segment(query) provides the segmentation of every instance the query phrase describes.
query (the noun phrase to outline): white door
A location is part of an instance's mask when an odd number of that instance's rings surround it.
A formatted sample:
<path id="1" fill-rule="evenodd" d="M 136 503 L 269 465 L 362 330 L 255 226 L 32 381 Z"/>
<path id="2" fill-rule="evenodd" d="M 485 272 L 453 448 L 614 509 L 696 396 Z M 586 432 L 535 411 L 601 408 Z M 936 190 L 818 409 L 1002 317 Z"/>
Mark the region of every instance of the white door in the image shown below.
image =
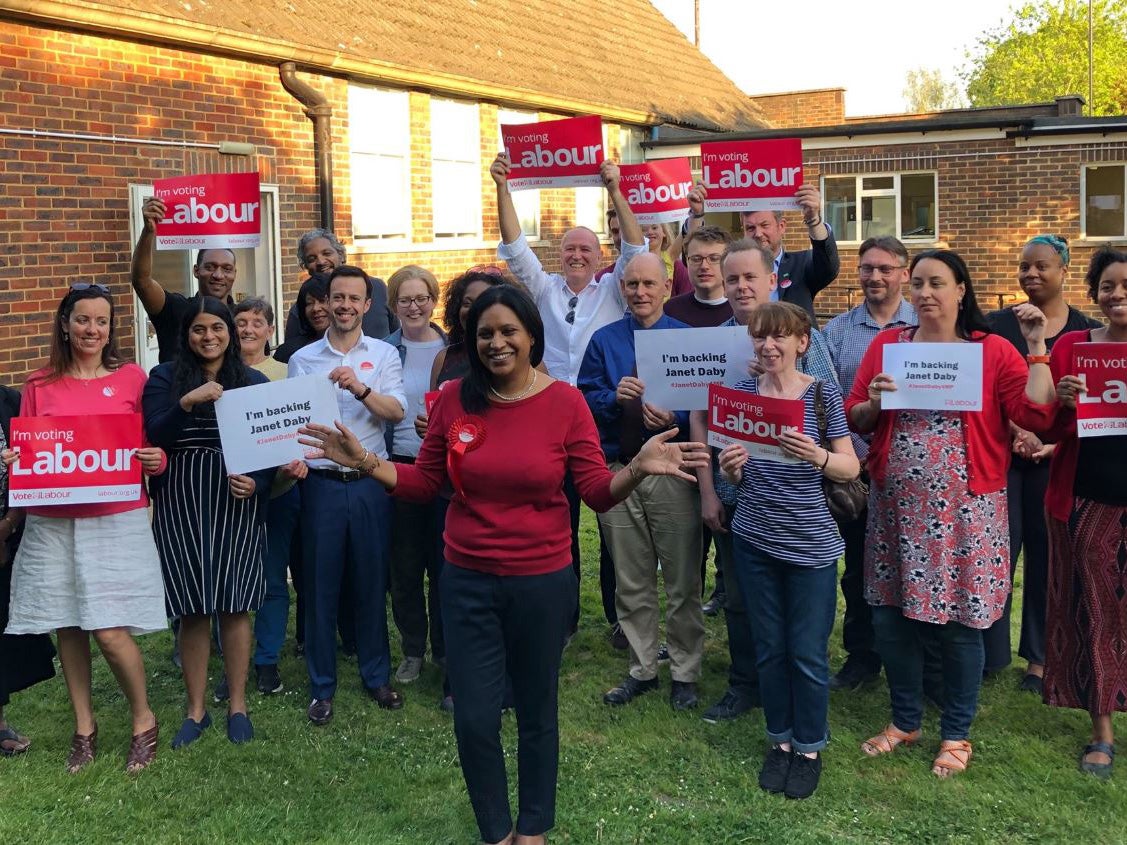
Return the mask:
<path id="1" fill-rule="evenodd" d="M 232 295 L 236 302 L 248 296 L 261 296 L 274 308 L 277 323 L 274 345 L 280 342 L 285 323 L 285 306 L 281 298 L 280 238 L 277 213 L 278 203 L 278 185 L 261 185 L 262 226 L 260 246 L 255 249 L 235 249 L 238 272 Z M 197 292 L 197 284 L 191 272 L 196 253 L 189 250 L 155 250 L 153 258 L 153 277 L 169 291 L 191 296 Z M 158 363 L 158 349 L 155 331 L 136 294 L 133 298 L 136 362 L 148 372 Z M 144 198 L 153 195 L 151 184 L 131 184 L 129 188 L 131 249 L 136 242 L 142 228 L 141 208 Z"/>

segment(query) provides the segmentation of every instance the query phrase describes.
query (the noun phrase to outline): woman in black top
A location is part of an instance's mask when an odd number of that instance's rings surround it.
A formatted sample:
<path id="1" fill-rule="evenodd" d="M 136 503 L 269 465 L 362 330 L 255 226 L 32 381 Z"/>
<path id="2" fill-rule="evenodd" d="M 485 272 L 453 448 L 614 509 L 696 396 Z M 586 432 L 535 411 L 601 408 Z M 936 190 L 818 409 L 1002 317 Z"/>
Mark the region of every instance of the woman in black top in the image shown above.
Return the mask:
<path id="1" fill-rule="evenodd" d="M 1022 690 L 1041 693 L 1045 659 L 1045 630 L 1048 565 L 1048 537 L 1044 514 L 1044 500 L 1049 478 L 1049 461 L 1055 444 L 1044 442 L 1032 433 L 1012 425 L 1014 453 L 1007 480 L 1007 487 L 1012 575 L 1020 554 L 1024 552 L 1022 620 L 1018 654 L 1029 662 L 1020 686 Z M 1018 266 L 1018 280 L 1029 301 L 1043 312 L 1047 318 L 1046 342 L 1050 351 L 1058 337 L 1068 332 L 1082 330 L 1101 325 L 1068 304 L 1063 295 L 1070 257 L 1067 240 L 1057 235 L 1046 234 L 1034 237 L 1023 247 Z M 1011 660 L 1010 619 L 1011 595 L 1003 616 L 984 632 L 985 673 L 994 673 L 1008 666 Z M 1022 356 L 1028 356 L 1028 349 L 1011 306 L 986 315 L 991 330 L 1009 340 Z"/>

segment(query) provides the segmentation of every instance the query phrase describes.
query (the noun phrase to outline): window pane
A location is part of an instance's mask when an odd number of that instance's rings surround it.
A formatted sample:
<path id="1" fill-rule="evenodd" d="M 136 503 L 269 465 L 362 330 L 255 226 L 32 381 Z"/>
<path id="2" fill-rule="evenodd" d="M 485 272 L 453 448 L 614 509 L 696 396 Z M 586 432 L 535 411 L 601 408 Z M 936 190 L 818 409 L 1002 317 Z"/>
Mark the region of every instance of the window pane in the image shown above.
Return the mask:
<path id="1" fill-rule="evenodd" d="M 539 239 L 540 223 L 540 190 L 525 190 L 512 193 L 515 208 L 521 224 L 523 234 L 529 239 Z M 498 125 L 512 125 L 538 122 L 538 115 L 534 113 L 498 109 Z M 498 150 L 504 149 L 502 140 L 498 129 Z M 492 238 L 494 233 L 489 233 Z"/>
<path id="2" fill-rule="evenodd" d="M 1120 236 L 1124 235 L 1124 169 L 1122 165 L 1114 166 L 1089 167 L 1085 169 L 1085 234 L 1091 237 Z"/>
<path id="3" fill-rule="evenodd" d="M 369 237 L 407 237 L 409 233 L 409 191 L 406 178 L 406 161 L 400 158 L 362 154 L 353 154 L 351 158 L 353 236 L 358 238 Z"/>
<path id="4" fill-rule="evenodd" d="M 895 185 L 895 178 L 892 176 L 882 176 L 878 177 L 863 177 L 862 182 L 862 190 L 894 189 Z"/>
<path id="5" fill-rule="evenodd" d="M 935 175 L 930 173 L 908 174 L 901 176 L 901 237 L 906 239 L 910 238 L 935 239 L 936 233 Z"/>
<path id="6" fill-rule="evenodd" d="M 861 241 L 870 237 L 889 236 L 896 236 L 896 197 L 861 197 L 862 212 Z"/>
<path id="7" fill-rule="evenodd" d="M 586 226 L 599 234 L 606 234 L 606 222 L 605 218 L 606 206 L 606 191 L 601 187 L 582 187 L 574 189 L 576 210 L 574 226 Z"/>
<path id="8" fill-rule="evenodd" d="M 828 178 L 824 179 L 824 217 L 833 229 L 837 240 L 846 242 L 857 241 L 856 186 L 855 177 L 841 178 Z"/>
<path id="9" fill-rule="evenodd" d="M 645 139 L 645 130 L 635 127 L 619 127 L 619 136 L 620 164 L 632 164 L 644 162 L 644 155 L 640 144 Z"/>
<path id="10" fill-rule="evenodd" d="M 435 161 L 433 165 L 433 224 L 435 237 L 470 236 L 478 234 L 480 229 L 480 177 L 477 165 L 454 162 Z"/>
<path id="11" fill-rule="evenodd" d="M 349 136 L 351 149 L 355 152 L 381 152 L 407 155 L 409 148 L 409 101 L 407 92 L 361 86 L 349 85 Z"/>

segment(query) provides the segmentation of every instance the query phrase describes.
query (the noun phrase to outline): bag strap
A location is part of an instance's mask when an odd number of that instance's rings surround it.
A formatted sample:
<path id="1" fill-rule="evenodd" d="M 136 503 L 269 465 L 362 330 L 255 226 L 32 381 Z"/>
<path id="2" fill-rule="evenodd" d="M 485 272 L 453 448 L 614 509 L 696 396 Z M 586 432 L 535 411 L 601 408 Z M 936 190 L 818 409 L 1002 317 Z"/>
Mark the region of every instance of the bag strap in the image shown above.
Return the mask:
<path id="1" fill-rule="evenodd" d="M 819 379 L 815 381 L 815 386 L 814 407 L 821 444 L 828 449 L 828 425 L 823 391 L 824 381 Z"/>

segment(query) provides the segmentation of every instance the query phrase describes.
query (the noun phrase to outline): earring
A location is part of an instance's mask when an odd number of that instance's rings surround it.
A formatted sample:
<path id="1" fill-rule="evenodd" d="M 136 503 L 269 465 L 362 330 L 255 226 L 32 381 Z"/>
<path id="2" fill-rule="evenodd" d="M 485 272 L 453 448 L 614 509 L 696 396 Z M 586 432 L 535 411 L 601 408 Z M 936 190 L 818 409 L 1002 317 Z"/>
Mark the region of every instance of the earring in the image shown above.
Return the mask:
<path id="1" fill-rule="evenodd" d="M 63 336 L 64 342 L 69 342 L 69 333 L 64 331 Z"/>

